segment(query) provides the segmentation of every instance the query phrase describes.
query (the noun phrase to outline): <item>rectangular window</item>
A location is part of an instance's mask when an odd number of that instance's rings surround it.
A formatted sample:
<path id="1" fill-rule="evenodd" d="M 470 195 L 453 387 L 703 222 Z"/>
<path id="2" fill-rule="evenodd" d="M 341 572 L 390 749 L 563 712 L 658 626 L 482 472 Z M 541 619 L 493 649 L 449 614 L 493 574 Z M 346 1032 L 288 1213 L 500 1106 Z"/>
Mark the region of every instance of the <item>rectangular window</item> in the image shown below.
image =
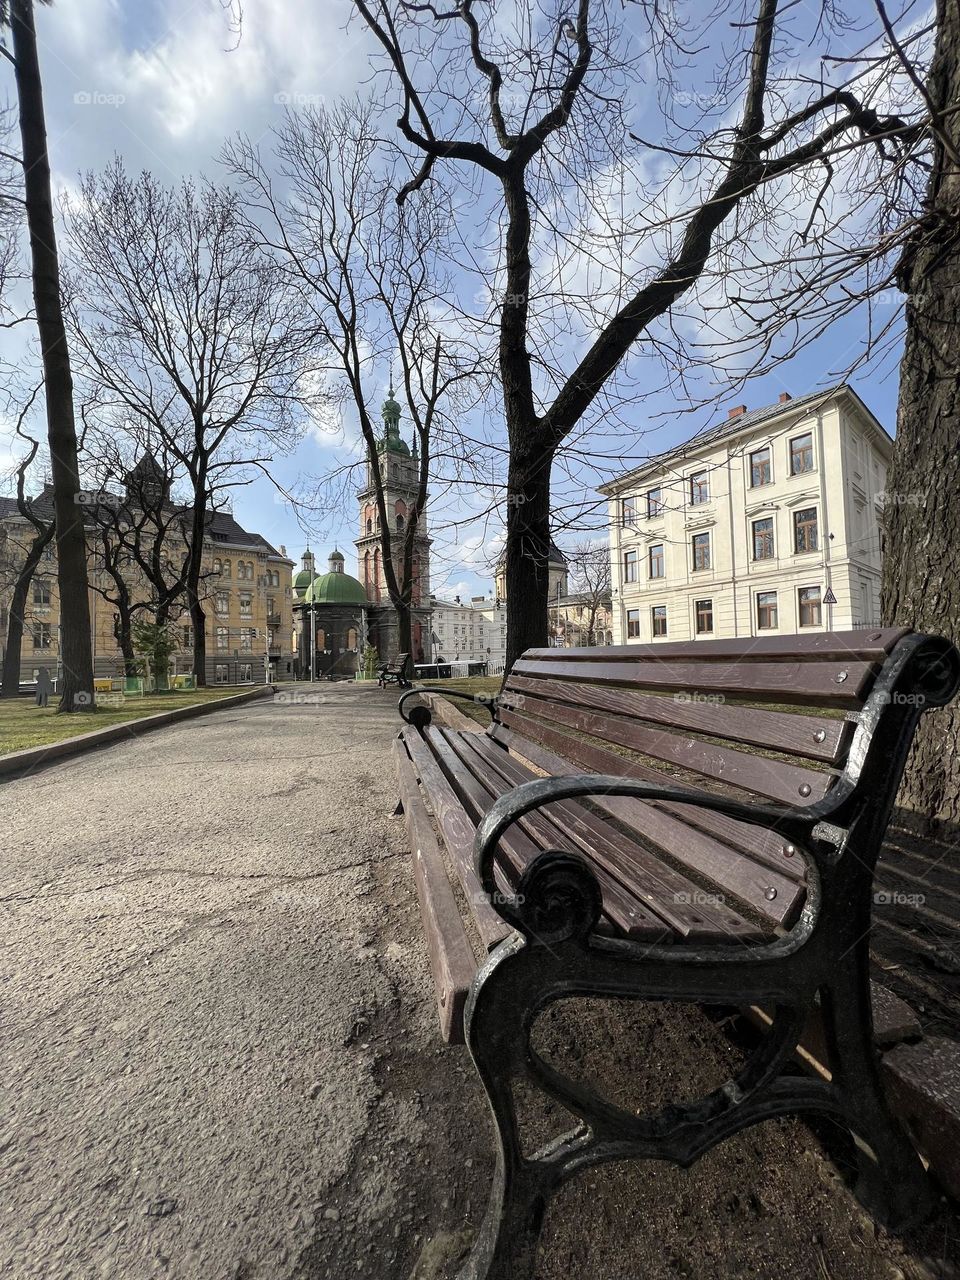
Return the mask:
<path id="1" fill-rule="evenodd" d="M 777 595 L 775 591 L 757 593 L 756 600 L 757 622 L 758 630 L 778 628 L 778 618 Z"/>
<path id="2" fill-rule="evenodd" d="M 34 580 L 33 589 L 33 603 L 36 605 L 48 605 L 51 603 L 50 584 L 48 580 L 44 578 L 38 578 Z"/>
<path id="3" fill-rule="evenodd" d="M 229 637 L 228 628 L 220 626 L 216 628 L 216 648 L 219 650 L 226 650 L 228 647 L 228 641 Z"/>
<path id="4" fill-rule="evenodd" d="M 225 559 L 222 563 L 222 576 L 225 578 L 231 578 L 231 562 Z"/>
<path id="5" fill-rule="evenodd" d="M 708 502 L 710 497 L 709 486 L 709 472 L 705 470 L 690 475 L 690 499 L 691 505 L 698 505 Z"/>
<path id="6" fill-rule="evenodd" d="M 640 634 L 640 613 L 639 609 L 631 609 L 627 611 L 627 638 L 639 638 Z"/>
<path id="7" fill-rule="evenodd" d="M 215 664 L 215 684 L 225 684 L 229 682 L 229 668 L 227 664 Z"/>
<path id="8" fill-rule="evenodd" d="M 769 517 L 756 520 L 752 522 L 752 552 L 754 560 L 774 559 L 774 531 L 773 518 Z"/>
<path id="9" fill-rule="evenodd" d="M 624 553 L 624 581 L 628 583 L 633 583 L 638 581 L 638 554 L 636 550 L 631 550 Z"/>
<path id="10" fill-rule="evenodd" d="M 651 630 L 654 637 L 667 636 L 667 609 L 665 605 L 660 606 L 653 606 L 651 610 Z"/>
<path id="11" fill-rule="evenodd" d="M 622 523 L 624 527 L 637 524 L 637 505 L 636 498 L 631 497 L 622 499 Z"/>
<path id="12" fill-rule="evenodd" d="M 51 648 L 51 631 L 50 624 L 46 623 L 34 623 L 32 630 L 33 649 L 38 650 L 43 650 Z"/>
<path id="13" fill-rule="evenodd" d="M 798 588 L 798 614 L 800 626 L 817 626 L 821 625 L 822 610 L 821 605 L 821 591 L 820 586 Z"/>
<path id="14" fill-rule="evenodd" d="M 252 682 L 252 663 L 241 663 L 238 667 L 238 682 Z"/>
<path id="15" fill-rule="evenodd" d="M 790 471 L 791 475 L 805 474 L 814 470 L 812 433 L 806 433 L 790 440 Z"/>
<path id="16" fill-rule="evenodd" d="M 663 544 L 654 544 L 650 546 L 648 554 L 648 576 L 652 579 L 665 577 L 664 558 L 664 548 Z"/>
<path id="17" fill-rule="evenodd" d="M 695 600 L 695 622 L 696 634 L 710 634 L 714 631 L 712 599 Z"/>
<path id="18" fill-rule="evenodd" d="M 192 626 L 188 625 L 182 628 L 181 635 L 181 648 L 188 650 L 193 648 L 193 630 Z"/>
<path id="19" fill-rule="evenodd" d="M 711 569 L 711 557 L 710 536 L 709 532 L 694 535 L 692 540 L 693 562 L 694 571 Z"/>
<path id="20" fill-rule="evenodd" d="M 646 497 L 647 518 L 652 519 L 661 515 L 663 511 L 662 489 L 658 486 L 648 491 Z"/>
<path id="21" fill-rule="evenodd" d="M 771 450 L 770 446 L 765 446 L 750 453 L 750 465 L 751 487 L 760 487 L 772 482 L 772 471 Z"/>
<path id="22" fill-rule="evenodd" d="M 239 612 L 241 617 L 248 617 L 252 616 L 252 597 L 247 595 L 241 595 L 239 602 Z"/>
<path id="23" fill-rule="evenodd" d="M 251 652 L 253 647 L 253 639 L 255 635 L 255 629 L 251 628 L 242 628 L 240 634 L 240 650 L 244 652 Z"/>
<path id="24" fill-rule="evenodd" d="M 818 547 L 818 531 L 817 510 L 815 507 L 795 511 L 793 516 L 795 552 L 800 553 L 816 551 Z"/>
<path id="25" fill-rule="evenodd" d="M 219 592 L 215 594 L 215 602 L 214 607 L 216 613 L 225 615 L 229 613 L 229 596 L 227 593 Z"/>

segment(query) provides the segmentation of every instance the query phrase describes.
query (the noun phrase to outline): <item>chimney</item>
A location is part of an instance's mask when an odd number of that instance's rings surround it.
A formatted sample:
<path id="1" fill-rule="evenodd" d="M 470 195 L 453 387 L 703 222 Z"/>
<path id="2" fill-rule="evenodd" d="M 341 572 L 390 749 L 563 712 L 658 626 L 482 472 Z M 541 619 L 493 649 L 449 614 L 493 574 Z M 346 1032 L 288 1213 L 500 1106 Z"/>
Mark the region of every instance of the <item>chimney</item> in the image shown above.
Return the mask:
<path id="1" fill-rule="evenodd" d="M 784 404 L 790 401 L 792 398 L 791 394 L 785 391 L 780 393 L 779 398 L 779 403 Z"/>
<path id="2" fill-rule="evenodd" d="M 742 415 L 747 411 L 747 405 L 739 405 L 728 410 L 728 419 L 733 419 Z"/>

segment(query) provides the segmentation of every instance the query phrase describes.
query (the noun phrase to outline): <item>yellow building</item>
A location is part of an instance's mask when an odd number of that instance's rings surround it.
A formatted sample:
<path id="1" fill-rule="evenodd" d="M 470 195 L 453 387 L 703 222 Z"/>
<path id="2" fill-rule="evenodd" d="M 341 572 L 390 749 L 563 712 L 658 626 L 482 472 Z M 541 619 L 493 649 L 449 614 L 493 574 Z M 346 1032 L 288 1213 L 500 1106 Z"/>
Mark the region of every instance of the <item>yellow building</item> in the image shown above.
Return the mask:
<path id="1" fill-rule="evenodd" d="M 211 516 L 204 548 L 203 604 L 206 616 L 206 672 L 208 683 L 262 683 L 267 679 L 293 679 L 291 562 L 282 546 L 277 550 L 259 534 L 248 532 L 229 513 L 219 512 Z M 41 665 L 55 675 L 59 669 L 59 605 L 55 549 L 51 542 L 34 575 L 24 612 L 24 633 L 21 654 L 21 680 L 30 682 Z M 115 597 L 115 582 L 104 566 L 99 530 L 92 516 L 97 503 L 121 501 L 114 494 L 82 494 L 89 511 L 88 564 L 95 676 L 122 676 L 124 667 L 116 630 L 117 607 L 96 587 Z M 14 499 L 0 497 L 0 648 L 6 646 L 11 594 L 34 529 L 21 515 Z M 192 629 L 183 597 L 175 603 L 170 617 L 180 646 L 173 656 L 173 673 L 193 672 Z M 153 591 L 140 570 L 128 557 L 121 571 L 135 601 L 149 600 Z M 30 502 L 43 520 L 52 518 L 52 491 L 48 485 Z M 171 528 L 165 537 L 165 551 L 171 561 L 178 564 L 186 546 Z M 150 609 L 135 616 L 152 621 Z"/>
<path id="2" fill-rule="evenodd" d="M 737 405 L 719 425 L 600 488 L 609 501 L 614 643 L 785 634 L 878 625 L 881 563 L 880 518 L 893 440 L 853 390 L 843 384 L 795 400 L 784 392 L 777 404 L 752 411 Z"/>

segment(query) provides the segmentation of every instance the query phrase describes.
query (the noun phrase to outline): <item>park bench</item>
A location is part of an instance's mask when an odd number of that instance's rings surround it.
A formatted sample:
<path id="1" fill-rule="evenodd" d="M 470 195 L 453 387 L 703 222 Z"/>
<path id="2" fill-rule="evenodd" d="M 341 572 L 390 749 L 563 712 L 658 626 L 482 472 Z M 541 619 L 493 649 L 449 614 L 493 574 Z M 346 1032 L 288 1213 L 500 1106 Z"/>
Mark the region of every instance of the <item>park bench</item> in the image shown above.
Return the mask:
<path id="1" fill-rule="evenodd" d="M 409 688 L 411 684 L 408 669 L 410 665 L 410 653 L 402 653 L 393 661 L 382 664 L 377 668 L 378 674 L 378 687 L 385 687 L 393 683 L 402 688 Z"/>
<path id="2" fill-rule="evenodd" d="M 497 699 L 484 699 L 493 721 L 485 733 L 436 725 L 414 689 L 399 699 L 405 726 L 393 746 L 444 1038 L 466 1039 L 490 1102 L 497 1132 L 497 1171 L 485 1222 L 462 1276 L 466 1280 L 523 1280 L 532 1276 L 539 1228 L 551 1193 L 580 1170 L 610 1160 L 656 1157 L 687 1166 L 719 1141 L 759 1121 L 797 1110 L 837 1116 L 857 1138 L 858 1197 L 887 1226 L 918 1221 L 933 1204 L 923 1165 L 884 1099 L 872 1031 L 868 953 L 873 871 L 915 729 L 923 710 L 947 704 L 960 688 L 960 655 L 948 641 L 899 629 L 584 649 L 529 650 L 514 666 Z M 699 1099 L 641 1117 L 617 1108 L 537 1055 L 530 1041 L 534 1020 L 547 1005 L 572 996 L 678 1001 L 768 1010 L 771 1026 L 734 1079 Z M 581 1119 L 580 1125 L 533 1156 L 523 1154 L 517 1103 L 530 1085 Z M 790 1066 L 804 1025 L 818 1011 L 833 1077 L 811 1080 Z"/>

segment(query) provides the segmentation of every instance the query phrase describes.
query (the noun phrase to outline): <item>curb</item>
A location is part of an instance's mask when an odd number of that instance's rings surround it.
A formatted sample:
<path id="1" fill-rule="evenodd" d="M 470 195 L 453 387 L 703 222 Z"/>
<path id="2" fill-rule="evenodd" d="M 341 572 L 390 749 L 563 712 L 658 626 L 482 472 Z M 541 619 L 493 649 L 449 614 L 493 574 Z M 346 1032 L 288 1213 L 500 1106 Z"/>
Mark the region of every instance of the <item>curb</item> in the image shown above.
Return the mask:
<path id="1" fill-rule="evenodd" d="M 107 745 L 135 732 L 137 736 L 182 720 L 237 706 L 260 698 L 276 696 L 275 686 L 268 685 L 208 703 L 200 703 L 155 713 L 149 716 L 120 723 L 41 746 L 16 751 L 0 756 L 0 781 L 11 775 L 20 774 L 30 769 Z"/>

